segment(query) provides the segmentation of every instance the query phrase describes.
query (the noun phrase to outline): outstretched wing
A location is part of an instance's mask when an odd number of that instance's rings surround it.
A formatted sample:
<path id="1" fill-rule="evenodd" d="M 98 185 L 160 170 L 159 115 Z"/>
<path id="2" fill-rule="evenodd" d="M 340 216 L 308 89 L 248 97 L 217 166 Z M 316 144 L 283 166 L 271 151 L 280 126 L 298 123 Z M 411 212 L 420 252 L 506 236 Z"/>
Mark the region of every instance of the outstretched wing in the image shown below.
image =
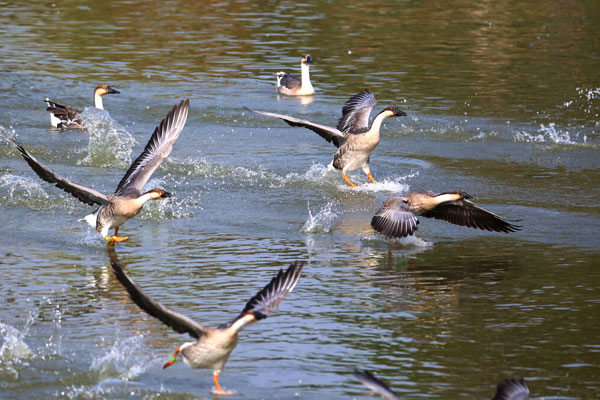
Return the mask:
<path id="1" fill-rule="evenodd" d="M 10 137 L 23 157 L 28 164 L 40 178 L 47 182 L 54 184 L 59 188 L 72 195 L 84 203 L 91 205 L 105 205 L 109 203 L 107 196 L 95 190 L 73 182 L 55 173 L 49 168 L 42 164 L 25 149 L 22 145 L 15 137 Z"/>
<path id="2" fill-rule="evenodd" d="M 493 400 L 525 400 L 529 399 L 529 390 L 526 384 L 522 378 L 519 382 L 513 378 L 509 379 L 506 379 L 499 384 L 495 395 Z"/>
<path id="3" fill-rule="evenodd" d="M 389 400 L 398 400 L 401 398 L 393 392 L 387 385 L 380 380 L 373 376 L 372 374 L 365 370 L 363 371 L 355 370 L 353 373 L 354 377 L 360 381 L 374 392 L 380 395 Z"/>
<path id="4" fill-rule="evenodd" d="M 411 212 L 409 207 L 404 198 L 395 197 L 385 201 L 372 218 L 371 225 L 375 230 L 390 238 L 399 238 L 411 235 L 417 230 L 417 226 L 419 222 L 417 217 Z"/>
<path id="5" fill-rule="evenodd" d="M 520 230 L 521 226 L 512 224 L 504 220 L 499 216 L 478 206 L 472 202 L 466 199 L 448 202 L 439 205 L 433 209 L 422 214 L 424 217 L 444 220 L 453 224 L 484 230 L 508 233 Z"/>
<path id="6" fill-rule="evenodd" d="M 219 327 L 221 329 L 233 326 L 238 331 L 242 329 L 245 325 L 267 318 L 268 314 L 276 310 L 281 301 L 293 290 L 299 280 L 304 263 L 293 262 L 286 271 L 280 270 L 278 274 L 260 291 L 248 301 L 241 313 L 233 320 Z"/>
<path id="7" fill-rule="evenodd" d="M 119 183 L 115 191 L 115 195 L 122 196 L 128 193 L 132 193 L 136 194 L 140 193 L 147 181 L 160 164 L 171 152 L 173 145 L 177 139 L 183 128 L 187 119 L 189 108 L 189 99 L 186 99 L 173 107 L 173 108 L 155 129 L 155 130 L 142 152 L 132 164 L 127 171 Z"/>
<path id="8" fill-rule="evenodd" d="M 339 120 L 336 128 L 344 133 L 351 133 L 353 134 L 365 132 L 369 130 L 369 117 L 372 109 L 377 103 L 375 97 L 371 94 L 369 90 L 364 90 L 349 99 L 345 104 L 342 110 L 342 116 Z"/>
<path id="9" fill-rule="evenodd" d="M 171 310 L 165 307 L 152 299 L 141 290 L 129 277 L 124 271 L 122 267 L 119 263 L 113 246 L 107 246 L 113 272 L 118 279 L 128 292 L 131 298 L 143 311 L 156 318 L 174 330 L 179 333 L 188 333 L 191 337 L 198 338 L 206 334 L 206 329 L 187 317 Z"/>
<path id="10" fill-rule="evenodd" d="M 297 127 L 299 126 L 307 128 L 313 131 L 326 140 L 338 147 L 345 143 L 347 138 L 344 135 L 344 133 L 334 128 L 319 124 L 310 121 L 297 118 L 281 114 L 279 114 L 263 111 L 254 110 L 245 106 L 244 108 L 253 112 L 270 117 L 282 119 L 291 126 Z"/>

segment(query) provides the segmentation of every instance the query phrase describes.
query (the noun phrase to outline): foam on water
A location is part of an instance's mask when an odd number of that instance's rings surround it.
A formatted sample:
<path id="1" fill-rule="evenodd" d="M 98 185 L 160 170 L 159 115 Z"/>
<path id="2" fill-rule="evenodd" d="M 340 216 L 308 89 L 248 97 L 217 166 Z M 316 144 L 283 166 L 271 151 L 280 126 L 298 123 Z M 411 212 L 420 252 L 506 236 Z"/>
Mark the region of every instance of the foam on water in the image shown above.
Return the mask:
<path id="1" fill-rule="evenodd" d="M 339 204 L 335 201 L 331 201 L 324 205 L 314 216 L 310 209 L 310 204 L 307 204 L 308 213 L 308 217 L 301 230 L 302 232 L 309 233 L 322 232 L 326 233 L 330 232 L 333 227 L 338 216 L 336 209 Z"/>
<path id="2" fill-rule="evenodd" d="M 151 365 L 153 361 L 152 357 L 148 356 L 148 352 L 143 342 L 143 336 L 137 335 L 126 339 L 122 341 L 116 341 L 106 354 L 94 359 L 89 369 L 98 374 L 100 379 L 105 380 L 111 378 L 119 378 L 125 380 L 133 379 L 141 374 Z"/>
<path id="3" fill-rule="evenodd" d="M 116 167 L 127 168 L 132 162 L 131 154 L 133 147 L 136 143 L 135 139 L 119 123 L 112 119 L 106 110 L 102 110 L 91 107 L 86 109 L 81 115 L 85 125 L 87 126 L 89 135 L 88 154 L 79 164 L 86 165 L 106 167 Z"/>
<path id="4" fill-rule="evenodd" d="M 427 249 L 433 247 L 434 242 L 429 242 L 415 235 L 411 235 L 406 237 L 394 239 L 394 244 L 405 247 L 414 247 L 423 249 Z M 389 246 L 389 239 L 382 235 L 377 233 L 373 233 L 373 234 L 362 236 L 361 240 L 367 243 L 373 242 L 376 243 L 384 243 Z"/>

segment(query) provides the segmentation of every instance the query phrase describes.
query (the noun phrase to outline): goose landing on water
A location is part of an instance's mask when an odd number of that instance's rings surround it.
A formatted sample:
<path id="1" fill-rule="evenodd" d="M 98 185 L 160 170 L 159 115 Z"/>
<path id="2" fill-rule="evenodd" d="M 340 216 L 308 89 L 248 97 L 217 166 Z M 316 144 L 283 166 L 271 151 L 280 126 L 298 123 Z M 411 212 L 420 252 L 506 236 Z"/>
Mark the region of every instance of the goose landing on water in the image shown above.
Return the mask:
<path id="1" fill-rule="evenodd" d="M 263 115 L 281 119 L 293 126 L 300 126 L 310 129 L 340 149 L 333 155 L 332 168 L 342 172 L 343 178 L 351 187 L 356 187 L 347 176 L 348 172 L 361 168 L 371 182 L 376 183 L 370 172 L 369 163 L 370 155 L 380 142 L 380 128 L 384 119 L 391 117 L 407 116 L 408 115 L 397 107 L 390 106 L 386 108 L 376 115 L 370 127 L 368 126 L 369 116 L 373 107 L 377 103 L 374 97 L 367 89 L 348 99 L 342 110 L 342 115 L 337 125 L 337 129 L 290 116 L 263 111 L 259 111 L 244 107 L 248 110 Z"/>
<path id="2" fill-rule="evenodd" d="M 144 311 L 179 333 L 187 333 L 197 341 L 187 342 L 177 347 L 172 357 L 164 364 L 163 369 L 175 364 L 177 357 L 181 353 L 184 362 L 191 368 L 213 369 L 214 394 L 221 395 L 235 394 L 233 392 L 223 390 L 219 383 L 219 377 L 238 341 L 238 334 L 245 326 L 266 318 L 272 312 L 276 310 L 280 302 L 294 289 L 301 275 L 303 264 L 295 262 L 289 266 L 287 270 L 280 269 L 278 274 L 267 285 L 248 301 L 241 313 L 230 321 L 215 328 L 200 325 L 189 318 L 167 308 L 149 297 L 132 281 L 119 264 L 114 253 L 114 249 L 110 248 L 109 253 L 113 270 L 118 279 L 128 292 L 132 300 Z"/>
<path id="3" fill-rule="evenodd" d="M 144 193 L 140 193 L 144 186 L 153 173 L 160 164 L 170 153 L 173 146 L 184 126 L 188 115 L 189 105 L 189 100 L 185 100 L 174 107 L 161 122 L 152 135 L 142 152 L 129 168 L 119 183 L 113 195 L 105 195 L 91 188 L 73 182 L 55 173 L 35 159 L 21 144 L 16 138 L 12 138 L 22 156 L 38 176 L 45 181 L 53 184 L 89 205 L 101 205 L 96 211 L 84 218 L 90 225 L 96 229 L 109 244 L 128 240 L 128 237 L 118 237 L 118 229 L 124 222 L 138 214 L 147 201 L 170 197 L 171 194 L 158 187 Z M 108 233 L 110 228 L 115 228 L 115 234 L 109 238 Z"/>
<path id="4" fill-rule="evenodd" d="M 371 224 L 374 229 L 390 238 L 399 238 L 411 235 L 417 230 L 418 216 L 444 220 L 453 224 L 479 229 L 507 233 L 518 231 L 522 227 L 508 222 L 497 215 L 478 206 L 469 200 L 473 197 L 462 191 L 455 191 L 441 194 L 427 193 L 410 193 L 401 197 L 394 197 L 385 201 L 372 218 Z"/>
<path id="5" fill-rule="evenodd" d="M 281 94 L 293 96 L 311 95 L 315 93 L 315 91 L 311 83 L 309 70 L 310 66 L 313 62 L 311 56 L 307 54 L 302 57 L 301 64 L 301 79 L 291 74 L 283 72 L 279 72 L 276 74 L 277 80 L 277 92 Z"/>
<path id="6" fill-rule="evenodd" d="M 51 125 L 56 128 L 63 129 L 86 129 L 80 117 L 80 115 L 83 111 L 79 109 L 58 103 L 46 98 L 45 101 L 47 105 L 47 110 L 50 114 L 51 120 Z M 103 84 L 97 86 L 94 91 L 94 106 L 99 109 L 103 109 L 102 96 L 109 94 L 119 94 L 120 92 L 107 85 Z"/>

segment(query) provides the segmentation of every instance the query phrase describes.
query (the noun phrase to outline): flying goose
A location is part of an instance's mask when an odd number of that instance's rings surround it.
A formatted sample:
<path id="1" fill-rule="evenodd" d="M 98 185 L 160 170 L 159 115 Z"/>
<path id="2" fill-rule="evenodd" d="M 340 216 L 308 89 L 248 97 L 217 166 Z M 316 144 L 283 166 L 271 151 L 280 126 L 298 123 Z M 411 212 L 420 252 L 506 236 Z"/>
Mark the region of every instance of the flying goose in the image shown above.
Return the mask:
<path id="1" fill-rule="evenodd" d="M 333 143 L 339 150 L 333 155 L 332 168 L 342 172 L 344 180 L 352 187 L 356 187 L 347 176 L 348 172 L 361 168 L 371 182 L 376 183 L 370 172 L 369 163 L 370 155 L 380 142 L 380 128 L 384 119 L 391 117 L 406 116 L 405 112 L 394 106 L 387 107 L 375 116 L 370 129 L 368 125 L 370 112 L 376 103 L 375 97 L 367 89 L 348 99 L 342 110 L 342 116 L 339 120 L 336 128 L 285 115 L 255 110 L 245 107 L 250 111 L 267 116 L 281 119 L 294 127 L 299 126 L 307 128 L 315 132 L 329 142 Z"/>
<path id="2" fill-rule="evenodd" d="M 118 229 L 124 222 L 138 214 L 147 201 L 170 197 L 171 194 L 160 188 L 154 188 L 144 193 L 140 192 L 152 174 L 170 153 L 185 124 L 188 115 L 189 105 L 189 100 L 184 100 L 172 109 L 156 128 L 141 154 L 131 165 L 119 183 L 114 193 L 110 195 L 103 194 L 93 189 L 73 182 L 57 174 L 41 163 L 32 155 L 28 152 L 16 138 L 12 138 L 21 155 L 38 176 L 45 181 L 51 183 L 89 205 L 99 205 L 100 207 L 84 218 L 90 225 L 96 229 L 109 244 L 128 240 L 128 237 L 118 237 Z M 110 228 L 115 228 L 115 234 L 109 237 L 108 232 Z"/>

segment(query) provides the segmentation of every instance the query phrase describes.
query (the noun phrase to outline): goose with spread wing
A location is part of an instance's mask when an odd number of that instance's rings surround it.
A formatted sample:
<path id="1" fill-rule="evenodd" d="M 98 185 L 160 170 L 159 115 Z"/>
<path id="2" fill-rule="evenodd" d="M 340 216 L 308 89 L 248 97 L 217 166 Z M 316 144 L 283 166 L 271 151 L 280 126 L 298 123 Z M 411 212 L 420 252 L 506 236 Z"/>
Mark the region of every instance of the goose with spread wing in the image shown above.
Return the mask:
<path id="1" fill-rule="evenodd" d="M 172 109 L 156 128 L 149 141 L 142 152 L 129 168 L 119 183 L 114 193 L 110 195 L 103 194 L 93 189 L 73 182 L 57 174 L 37 160 L 34 156 L 29 153 L 17 139 L 13 137 L 13 141 L 24 159 L 39 177 L 45 181 L 51 183 L 85 203 L 92 206 L 99 205 L 100 207 L 84 218 L 90 225 L 96 229 L 109 244 L 128 240 L 128 237 L 118 237 L 118 229 L 124 222 L 138 214 L 147 201 L 171 197 L 170 193 L 161 188 L 154 188 L 142 194 L 142 189 L 152 174 L 170 153 L 186 122 L 189 109 L 189 100 L 184 100 Z M 108 237 L 108 230 L 115 227 L 115 235 Z"/>
<path id="2" fill-rule="evenodd" d="M 469 200 L 473 197 L 463 191 L 455 191 L 437 194 L 430 193 L 410 193 L 401 197 L 394 197 L 385 201 L 372 218 L 371 224 L 374 229 L 390 238 L 399 238 L 411 235 L 417 230 L 418 216 L 444 220 L 453 224 L 484 230 L 508 233 L 520 230 L 521 226 L 515 225 L 506 221 L 499 216 L 478 206 Z"/>
<path id="3" fill-rule="evenodd" d="M 285 72 L 279 72 L 276 74 L 277 80 L 277 92 L 285 95 L 296 96 L 311 95 L 315 93 L 315 91 L 310 80 L 309 68 L 313 61 L 310 55 L 306 53 L 301 60 L 301 78 Z"/>
<path id="4" fill-rule="evenodd" d="M 193 369 L 213 369 L 214 393 L 219 395 L 234 394 L 233 392 L 223 390 L 219 382 L 219 377 L 238 341 L 238 333 L 247 325 L 265 319 L 271 312 L 275 311 L 280 303 L 295 287 L 301 275 L 303 263 L 294 262 L 286 270 L 280 269 L 278 273 L 267 285 L 248 301 L 241 313 L 230 321 L 215 328 L 201 326 L 189 318 L 166 307 L 155 301 L 142 291 L 129 277 L 117 261 L 114 250 L 110 253 L 112 268 L 120 283 L 125 287 L 133 301 L 144 311 L 179 333 L 186 333 L 197 341 L 187 342 L 177 347 L 172 357 L 164 364 L 163 369 L 175 364 L 177 357 L 181 353 L 184 362 Z"/>
<path id="5" fill-rule="evenodd" d="M 377 103 L 375 98 L 367 89 L 350 98 L 342 108 L 342 116 L 339 120 L 336 128 L 285 115 L 245 108 L 251 111 L 263 115 L 284 120 L 288 124 L 295 127 L 300 126 L 310 129 L 329 142 L 334 144 L 339 150 L 333 155 L 333 160 L 331 165 L 334 169 L 342 172 L 344 180 L 352 187 L 356 186 L 347 178 L 347 173 L 361 168 L 371 182 L 376 183 L 370 171 L 369 164 L 370 155 L 380 142 L 380 128 L 384 119 L 391 117 L 407 116 L 405 112 L 394 106 L 387 107 L 375 116 L 369 129 L 369 116 L 373 107 Z"/>
<path id="6" fill-rule="evenodd" d="M 497 390 L 492 400 L 529 400 L 529 389 L 524 379 L 518 380 L 511 378 L 503 380 L 497 387 Z M 374 376 L 369 371 L 363 370 L 364 371 L 355 370 L 353 376 L 374 392 L 389 400 L 400 400 L 401 398 L 387 385 L 382 381 Z"/>
<path id="7" fill-rule="evenodd" d="M 48 98 L 44 98 L 47 105 L 47 111 L 50 113 L 51 125 L 56 128 L 63 129 L 87 129 L 81 118 L 81 113 L 84 112 L 80 109 L 61 104 L 53 101 Z M 94 91 L 94 107 L 103 110 L 103 104 L 102 97 L 108 94 L 119 94 L 120 92 L 105 84 L 101 84 L 96 87 Z"/>

